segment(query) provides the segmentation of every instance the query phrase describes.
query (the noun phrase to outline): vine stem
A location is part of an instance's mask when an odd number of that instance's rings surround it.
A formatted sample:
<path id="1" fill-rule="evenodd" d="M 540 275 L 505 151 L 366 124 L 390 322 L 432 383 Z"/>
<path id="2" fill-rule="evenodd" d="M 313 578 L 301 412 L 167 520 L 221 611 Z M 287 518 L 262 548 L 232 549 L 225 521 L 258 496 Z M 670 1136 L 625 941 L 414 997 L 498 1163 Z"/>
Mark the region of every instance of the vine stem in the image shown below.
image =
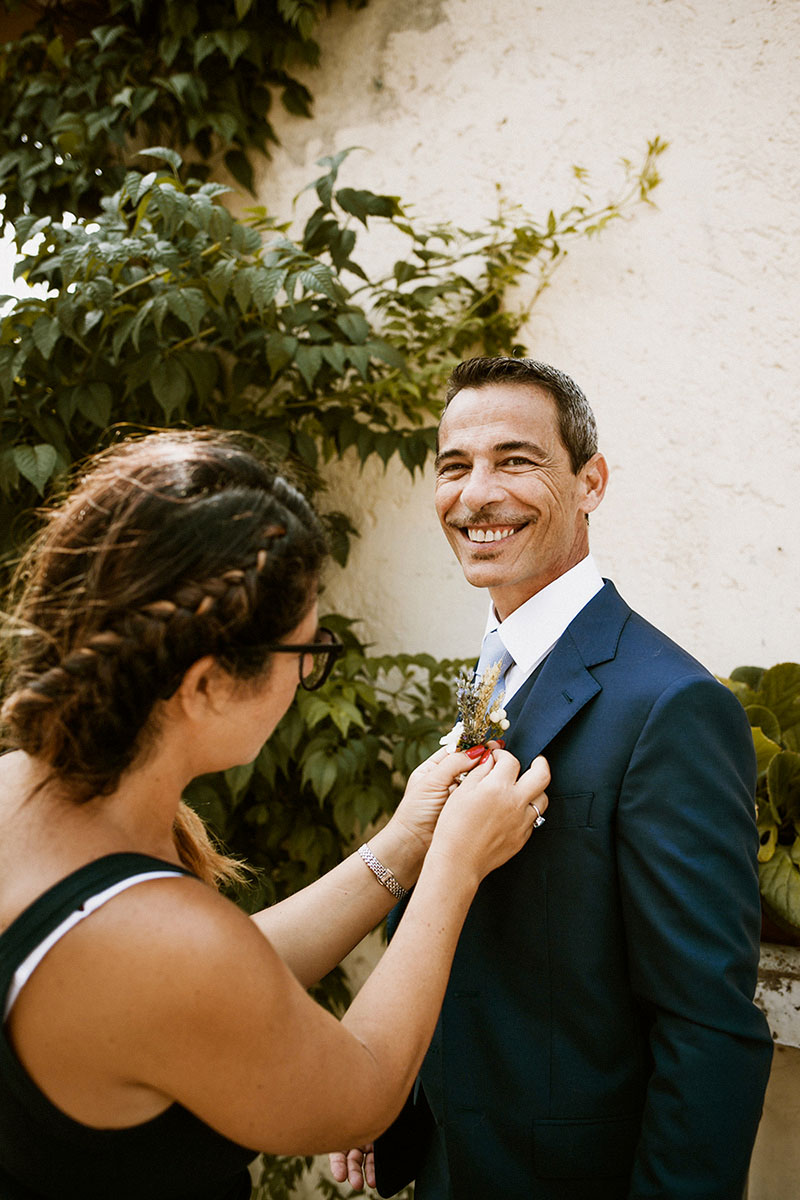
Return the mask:
<path id="1" fill-rule="evenodd" d="M 175 273 L 172 267 L 165 267 L 125 286 L 113 295 L 112 301 L 116 301 L 135 288 Z M 217 242 L 205 248 L 201 253 L 200 258 L 205 257 L 221 249 L 223 243 Z M 178 266 L 177 270 L 181 270 L 191 262 L 187 259 Z"/>

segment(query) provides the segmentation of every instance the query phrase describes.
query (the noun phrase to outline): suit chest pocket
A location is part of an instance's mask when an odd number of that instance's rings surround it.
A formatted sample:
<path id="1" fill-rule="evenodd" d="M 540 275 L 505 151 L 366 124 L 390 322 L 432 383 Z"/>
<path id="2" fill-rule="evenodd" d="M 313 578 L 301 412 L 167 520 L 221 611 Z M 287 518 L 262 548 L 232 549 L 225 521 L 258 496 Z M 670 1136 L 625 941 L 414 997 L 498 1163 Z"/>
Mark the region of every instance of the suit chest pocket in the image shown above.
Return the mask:
<path id="1" fill-rule="evenodd" d="M 569 794 L 553 794 L 548 790 L 547 794 L 549 802 L 546 812 L 546 823 L 550 829 L 557 828 L 578 828 L 590 826 L 595 792 L 585 792 Z"/>

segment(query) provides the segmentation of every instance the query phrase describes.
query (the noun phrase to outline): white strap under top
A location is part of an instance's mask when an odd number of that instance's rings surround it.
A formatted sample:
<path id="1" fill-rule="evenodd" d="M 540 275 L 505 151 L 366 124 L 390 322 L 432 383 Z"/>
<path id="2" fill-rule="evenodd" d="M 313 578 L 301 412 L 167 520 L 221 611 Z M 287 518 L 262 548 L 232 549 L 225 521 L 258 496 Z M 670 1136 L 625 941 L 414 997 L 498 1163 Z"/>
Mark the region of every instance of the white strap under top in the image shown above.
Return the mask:
<path id="1" fill-rule="evenodd" d="M 155 870 L 130 877 L 116 883 L 84 901 L 82 905 L 55 928 L 44 939 L 20 964 L 14 973 L 11 985 L 7 994 L 3 1017 L 5 1023 L 22 988 L 47 953 L 67 932 L 113 897 L 135 884 L 153 879 L 169 877 L 184 877 L 181 872 L 165 870 Z"/>

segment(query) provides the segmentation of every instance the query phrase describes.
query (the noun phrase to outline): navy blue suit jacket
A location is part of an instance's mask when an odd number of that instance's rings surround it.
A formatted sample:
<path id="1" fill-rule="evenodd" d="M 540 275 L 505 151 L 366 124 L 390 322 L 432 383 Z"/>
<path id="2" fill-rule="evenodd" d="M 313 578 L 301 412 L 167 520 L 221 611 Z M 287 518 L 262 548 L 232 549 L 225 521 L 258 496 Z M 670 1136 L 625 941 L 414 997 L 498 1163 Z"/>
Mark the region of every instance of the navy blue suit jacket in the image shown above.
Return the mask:
<path id="1" fill-rule="evenodd" d="M 520 853 L 483 882 L 465 923 L 434 1040 L 423 1066 L 417 1104 L 376 1146 L 379 1187 L 386 1196 L 416 1174 L 418 1200 L 651 1200 L 741 1200 L 773 1051 L 766 1021 L 752 1001 L 757 975 L 760 921 L 754 807 L 755 762 L 748 724 L 739 702 L 695 660 L 631 610 L 608 581 L 557 642 L 541 672 L 509 701 L 507 747 L 525 766 L 543 751 L 553 773 L 545 822 Z"/>

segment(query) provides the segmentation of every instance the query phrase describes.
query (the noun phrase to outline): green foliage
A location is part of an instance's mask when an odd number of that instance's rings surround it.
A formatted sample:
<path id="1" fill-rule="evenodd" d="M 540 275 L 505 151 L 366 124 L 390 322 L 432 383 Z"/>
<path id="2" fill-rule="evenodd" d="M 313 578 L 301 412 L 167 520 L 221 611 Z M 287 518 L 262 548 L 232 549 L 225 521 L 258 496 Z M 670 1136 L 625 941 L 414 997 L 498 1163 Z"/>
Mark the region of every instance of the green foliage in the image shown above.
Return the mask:
<path id="1" fill-rule="evenodd" d="M 269 1155 L 262 1155 L 259 1160 L 257 1171 L 257 1183 L 253 1190 L 251 1200 L 292 1200 L 294 1189 L 314 1163 L 311 1157 L 292 1156 L 280 1157 Z M 342 1194 L 337 1190 L 332 1194 L 338 1198 Z"/>
<path id="2" fill-rule="evenodd" d="M 755 667 L 738 667 L 723 681 L 740 700 L 749 719 L 758 763 L 757 820 L 760 839 L 759 860 L 760 890 L 765 911 L 779 928 L 800 935 L 800 663 L 786 662 L 766 670 Z"/>
<path id="3" fill-rule="evenodd" d="M 319 488 L 322 465 L 352 449 L 362 463 L 375 454 L 385 463 L 396 455 L 413 475 L 432 450 L 443 379 L 456 360 L 471 352 L 512 353 L 531 304 L 511 311 L 502 304 L 508 291 L 529 275 L 535 299 L 574 238 L 626 213 L 656 185 L 655 162 L 664 145 L 654 142 L 639 172 L 627 171 L 620 196 L 596 211 L 584 202 L 539 225 L 517 208 L 502 207 L 487 231 L 423 227 L 409 218 L 396 197 L 336 186 L 346 152 L 322 160 L 325 171 L 312 185 L 319 202 L 296 241 L 281 222 L 258 208 L 245 223 L 235 220 L 220 202 L 224 186 L 194 179 L 180 181 L 180 156 L 165 148 L 150 148 L 148 158 L 167 164 L 144 175 L 129 170 L 119 191 L 103 200 L 100 214 L 70 222 L 29 214 L 17 219 L 17 237 L 27 248 L 16 272 L 49 288 L 46 297 L 16 301 L 0 322 L 0 555 L 8 558 L 26 532 L 26 514 L 70 465 L 96 448 L 122 420 L 129 429 L 180 423 L 243 428 L 267 438 L 280 458 L 292 461 L 312 492 Z M 408 248 L 385 277 L 370 281 L 353 254 L 370 222 L 392 225 Z M 328 518 L 337 559 L 344 563 L 353 529 L 340 513 Z"/>
<path id="4" fill-rule="evenodd" d="M 275 92 L 291 114 L 310 116 L 312 97 L 295 73 L 298 67 L 317 65 L 320 49 L 312 34 L 331 3 L 326 0 L 115 0 L 108 3 L 59 1 L 24 6 L 32 13 L 30 27 L 15 40 L 0 47 L 0 191 L 6 195 L 5 217 L 14 224 L 23 213 L 60 217 L 64 211 L 91 216 L 104 196 L 122 186 L 132 146 L 165 143 L 204 163 L 217 153 L 236 180 L 252 192 L 251 148 L 266 154 L 277 139 L 269 114 Z M 3 0 L 5 10 L 15 12 L 23 7 L 15 0 Z M 362 8 L 366 0 L 346 0 L 349 8 Z"/>

